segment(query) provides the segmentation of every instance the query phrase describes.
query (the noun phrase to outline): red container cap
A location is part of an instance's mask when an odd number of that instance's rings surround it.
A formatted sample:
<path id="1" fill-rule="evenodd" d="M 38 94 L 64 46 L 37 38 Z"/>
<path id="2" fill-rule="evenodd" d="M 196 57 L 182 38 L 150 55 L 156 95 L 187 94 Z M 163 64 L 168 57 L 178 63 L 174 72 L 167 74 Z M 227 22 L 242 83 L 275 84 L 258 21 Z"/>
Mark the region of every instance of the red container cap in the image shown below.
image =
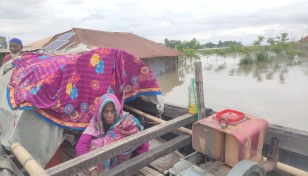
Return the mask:
<path id="1" fill-rule="evenodd" d="M 224 118 L 228 120 L 228 123 L 235 123 L 239 122 L 245 118 L 245 114 L 241 112 L 234 110 L 230 109 L 226 109 L 226 110 L 221 111 L 216 114 L 216 119 L 218 120 L 222 118 Z"/>

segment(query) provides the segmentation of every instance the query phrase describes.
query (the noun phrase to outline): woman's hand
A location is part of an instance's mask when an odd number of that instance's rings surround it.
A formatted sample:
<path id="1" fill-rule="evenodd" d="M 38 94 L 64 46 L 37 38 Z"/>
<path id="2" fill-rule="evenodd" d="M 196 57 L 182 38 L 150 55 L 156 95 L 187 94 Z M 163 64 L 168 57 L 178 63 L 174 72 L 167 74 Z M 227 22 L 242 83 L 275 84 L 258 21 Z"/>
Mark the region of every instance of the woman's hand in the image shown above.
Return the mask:
<path id="1" fill-rule="evenodd" d="M 92 167 L 90 168 L 89 169 L 89 175 L 92 176 L 98 176 L 98 171 L 97 167 Z"/>

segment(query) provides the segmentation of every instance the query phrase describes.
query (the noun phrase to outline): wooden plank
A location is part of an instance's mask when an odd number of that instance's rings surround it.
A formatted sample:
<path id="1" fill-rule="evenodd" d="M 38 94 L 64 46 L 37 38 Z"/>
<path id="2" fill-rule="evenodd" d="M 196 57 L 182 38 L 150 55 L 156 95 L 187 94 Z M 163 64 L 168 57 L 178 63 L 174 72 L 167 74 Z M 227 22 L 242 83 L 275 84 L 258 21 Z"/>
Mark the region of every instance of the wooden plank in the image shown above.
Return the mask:
<path id="1" fill-rule="evenodd" d="M 167 142 L 162 144 L 158 147 L 154 148 L 143 154 L 135 157 L 129 160 L 129 162 L 125 162 L 119 165 L 104 173 L 104 176 L 116 176 L 127 175 L 135 172 L 144 167 L 150 163 L 161 157 L 173 152 L 174 151 L 191 143 L 191 136 L 189 135 L 184 134 L 182 135 L 177 137 Z"/>
<path id="2" fill-rule="evenodd" d="M 136 134 L 115 142 L 106 146 L 73 159 L 66 162 L 58 165 L 47 170 L 48 175 L 60 175 L 58 176 L 66 175 L 70 175 L 81 171 L 98 163 L 103 161 L 103 160 L 111 158 L 117 155 L 142 144 L 143 142 L 148 141 L 155 138 L 165 134 L 187 124 L 191 123 L 196 121 L 196 114 L 186 114 L 162 124 L 155 126 Z"/>
<path id="3" fill-rule="evenodd" d="M 70 156 L 65 153 L 66 152 L 61 151 L 61 156 L 62 162 L 65 162 L 73 158 L 70 157 Z"/>
<path id="4" fill-rule="evenodd" d="M 131 176 L 145 176 L 141 173 L 137 172 L 138 173 L 135 173 Z"/>
<path id="5" fill-rule="evenodd" d="M 164 171 L 170 168 L 176 163 L 181 160 L 179 159 L 181 158 L 185 158 L 178 155 L 177 155 L 176 151 L 175 151 L 156 160 L 150 163 L 149 166 L 152 166 L 150 167 L 154 168 L 162 173 L 164 173 Z M 157 139 L 155 140 L 151 140 L 150 143 L 151 148 L 153 148 L 158 147 L 164 143 L 166 141 L 162 142 Z"/>
<path id="6" fill-rule="evenodd" d="M 148 176 L 150 173 L 151 172 L 147 172 L 149 171 L 145 168 L 143 168 L 137 172 L 141 174 L 144 176 Z"/>
<path id="7" fill-rule="evenodd" d="M 87 174 L 83 172 L 80 172 L 75 175 L 77 176 L 87 176 Z"/>
<path id="8" fill-rule="evenodd" d="M 176 163 L 180 161 L 180 159 L 176 154 L 172 153 L 171 153 L 167 155 L 150 163 L 149 166 L 150 166 L 156 169 L 162 173 L 170 168 Z"/>
<path id="9" fill-rule="evenodd" d="M 138 171 L 138 173 L 144 176 L 163 176 L 165 175 L 149 167 L 146 167 L 142 168 L 142 169 Z M 104 174 L 103 174 L 101 175 L 106 175 Z"/>
<path id="10" fill-rule="evenodd" d="M 131 176 L 145 176 L 141 173 L 137 172 L 138 173 L 135 173 Z"/>
<path id="11" fill-rule="evenodd" d="M 69 149 L 73 147 L 65 146 L 67 147 L 63 147 L 62 150 L 63 152 L 67 154 L 70 158 L 75 158 L 76 157 L 76 153 L 74 149 Z"/>
<path id="12" fill-rule="evenodd" d="M 195 61 L 195 75 L 196 89 L 197 97 L 199 116 L 197 116 L 201 119 L 206 117 L 205 109 L 204 98 L 203 86 L 202 69 L 202 65 L 201 61 L 197 61 L 196 63 Z"/>
<path id="13" fill-rule="evenodd" d="M 69 151 L 72 153 L 74 153 L 76 156 L 75 146 L 71 146 L 69 143 L 67 147 L 66 147 L 68 150 Z M 78 140 L 80 137 L 79 135 Z"/>

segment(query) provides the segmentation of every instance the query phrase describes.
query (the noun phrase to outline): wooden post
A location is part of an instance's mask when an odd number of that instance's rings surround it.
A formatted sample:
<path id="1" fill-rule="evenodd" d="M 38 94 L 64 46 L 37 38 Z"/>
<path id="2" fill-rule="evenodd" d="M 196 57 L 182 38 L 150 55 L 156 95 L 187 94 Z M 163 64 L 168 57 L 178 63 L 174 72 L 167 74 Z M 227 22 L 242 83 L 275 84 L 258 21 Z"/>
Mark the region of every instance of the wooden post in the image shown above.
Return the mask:
<path id="1" fill-rule="evenodd" d="M 41 167 L 25 148 L 18 143 L 17 142 L 13 142 L 12 144 L 11 142 L 10 149 L 11 151 L 18 160 L 22 165 L 30 176 L 48 176 L 48 175 L 45 170 Z"/>
<path id="2" fill-rule="evenodd" d="M 205 110 L 204 97 L 203 84 L 202 69 L 202 65 L 201 61 L 197 61 L 196 63 L 195 61 L 195 75 L 196 91 L 197 95 L 198 111 L 198 116 L 200 119 L 205 118 Z"/>

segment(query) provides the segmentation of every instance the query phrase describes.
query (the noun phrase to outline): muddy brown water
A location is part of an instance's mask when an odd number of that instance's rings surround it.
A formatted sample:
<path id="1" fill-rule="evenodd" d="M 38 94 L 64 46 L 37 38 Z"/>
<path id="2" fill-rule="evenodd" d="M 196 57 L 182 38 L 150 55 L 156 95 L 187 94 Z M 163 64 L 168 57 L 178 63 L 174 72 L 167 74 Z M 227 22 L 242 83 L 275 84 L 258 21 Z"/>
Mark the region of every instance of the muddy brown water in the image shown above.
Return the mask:
<path id="1" fill-rule="evenodd" d="M 286 60 L 282 59 L 267 63 L 262 63 L 254 65 L 246 65 L 242 66 L 238 64 L 241 56 L 237 55 L 232 55 L 223 57 L 212 55 L 210 56 L 201 56 L 203 80 L 204 96 L 205 106 L 211 108 L 215 111 L 220 111 L 226 109 L 232 109 L 267 119 L 269 123 L 298 129 L 308 131 L 308 57 L 296 58 L 292 60 Z M 194 75 L 194 63 L 188 61 L 186 65 L 180 65 L 177 71 L 156 75 L 161 87 L 165 102 L 186 107 L 188 106 L 188 88 Z"/>

